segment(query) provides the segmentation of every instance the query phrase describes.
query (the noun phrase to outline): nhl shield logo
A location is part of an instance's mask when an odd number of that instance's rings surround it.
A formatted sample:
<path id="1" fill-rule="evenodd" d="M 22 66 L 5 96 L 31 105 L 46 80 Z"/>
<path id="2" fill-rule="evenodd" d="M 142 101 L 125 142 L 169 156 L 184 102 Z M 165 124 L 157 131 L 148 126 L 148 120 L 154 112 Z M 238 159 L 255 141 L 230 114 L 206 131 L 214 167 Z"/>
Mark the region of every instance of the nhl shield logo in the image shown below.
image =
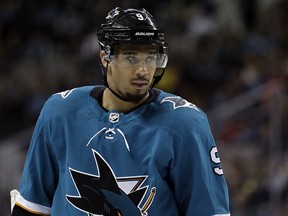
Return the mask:
<path id="1" fill-rule="evenodd" d="M 119 121 L 120 115 L 121 114 L 113 112 L 109 114 L 109 121 L 112 123 L 117 123 Z"/>

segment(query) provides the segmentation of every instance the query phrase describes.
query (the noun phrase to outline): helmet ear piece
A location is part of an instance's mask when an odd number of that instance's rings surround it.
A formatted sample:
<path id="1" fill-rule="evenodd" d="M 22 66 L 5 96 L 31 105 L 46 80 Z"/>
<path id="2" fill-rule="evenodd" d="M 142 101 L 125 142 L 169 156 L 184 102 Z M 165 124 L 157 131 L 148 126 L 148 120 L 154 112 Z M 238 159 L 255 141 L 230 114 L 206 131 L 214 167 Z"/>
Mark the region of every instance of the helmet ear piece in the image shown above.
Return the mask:
<path id="1" fill-rule="evenodd" d="M 101 50 L 100 54 L 101 66 L 105 67 L 106 68 L 108 63 L 110 62 L 110 57 L 106 54 L 104 50 Z"/>
<path id="2" fill-rule="evenodd" d="M 106 63 L 111 61 L 110 55 L 106 53 L 105 52 L 104 59 L 104 60 Z"/>
<path id="3" fill-rule="evenodd" d="M 107 64 L 107 62 L 110 62 L 110 58 L 106 55 L 104 56 L 104 60 Z"/>
<path id="4" fill-rule="evenodd" d="M 111 61 L 111 56 L 110 58 L 111 54 L 111 49 L 109 45 L 105 46 L 104 46 L 102 50 L 104 53 L 104 58 L 103 58 L 106 63 Z"/>

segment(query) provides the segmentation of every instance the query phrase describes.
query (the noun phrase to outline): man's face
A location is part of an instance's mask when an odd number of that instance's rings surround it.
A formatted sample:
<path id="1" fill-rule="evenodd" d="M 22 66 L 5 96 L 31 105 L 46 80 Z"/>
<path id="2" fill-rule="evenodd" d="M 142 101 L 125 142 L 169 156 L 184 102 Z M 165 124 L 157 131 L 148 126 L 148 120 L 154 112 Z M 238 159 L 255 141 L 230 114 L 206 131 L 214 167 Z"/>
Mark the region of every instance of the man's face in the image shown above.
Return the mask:
<path id="1" fill-rule="evenodd" d="M 120 95 L 126 98 L 135 100 L 142 99 L 151 85 L 156 68 L 157 52 L 157 47 L 150 45 L 141 45 L 121 45 L 116 48 L 115 53 L 111 61 L 108 65 L 107 80 L 110 87 Z"/>

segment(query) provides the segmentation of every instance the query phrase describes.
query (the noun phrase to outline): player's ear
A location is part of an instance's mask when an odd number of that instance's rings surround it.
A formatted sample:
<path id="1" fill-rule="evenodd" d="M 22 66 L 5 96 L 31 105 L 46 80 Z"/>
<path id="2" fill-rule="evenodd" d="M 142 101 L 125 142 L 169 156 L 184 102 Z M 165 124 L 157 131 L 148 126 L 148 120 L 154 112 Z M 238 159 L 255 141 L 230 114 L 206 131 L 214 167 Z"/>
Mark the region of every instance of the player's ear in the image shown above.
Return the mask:
<path id="1" fill-rule="evenodd" d="M 105 59 L 105 52 L 106 51 L 102 50 L 100 52 L 100 58 L 101 62 L 104 67 L 107 67 L 107 59 Z"/>

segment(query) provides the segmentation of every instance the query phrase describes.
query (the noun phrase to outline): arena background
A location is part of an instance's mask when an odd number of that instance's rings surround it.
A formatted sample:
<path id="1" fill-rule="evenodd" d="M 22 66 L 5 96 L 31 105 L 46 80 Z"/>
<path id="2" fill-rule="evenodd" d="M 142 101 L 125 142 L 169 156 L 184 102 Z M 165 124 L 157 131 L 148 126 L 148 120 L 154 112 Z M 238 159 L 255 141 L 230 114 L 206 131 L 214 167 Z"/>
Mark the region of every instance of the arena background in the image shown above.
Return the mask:
<path id="1" fill-rule="evenodd" d="M 10 202 L 9 191 L 18 186 L 33 127 L 44 102 L 51 94 L 78 86 L 101 83 L 98 54 L 99 50 L 96 31 L 108 11 L 117 6 L 124 8 L 145 8 L 151 12 L 165 30 L 170 47 L 169 54 L 169 63 L 163 80 L 158 87 L 178 94 L 202 108 L 207 114 L 220 151 L 222 163 L 230 191 L 232 216 L 285 216 L 288 211 L 288 122 L 287 88 L 288 74 L 288 2 L 284 0 L 166 0 L 153 1 L 149 0 L 125 0 L 119 1 L 105 0 L 0 0 L 0 167 L 0 215 L 10 215 Z"/>

